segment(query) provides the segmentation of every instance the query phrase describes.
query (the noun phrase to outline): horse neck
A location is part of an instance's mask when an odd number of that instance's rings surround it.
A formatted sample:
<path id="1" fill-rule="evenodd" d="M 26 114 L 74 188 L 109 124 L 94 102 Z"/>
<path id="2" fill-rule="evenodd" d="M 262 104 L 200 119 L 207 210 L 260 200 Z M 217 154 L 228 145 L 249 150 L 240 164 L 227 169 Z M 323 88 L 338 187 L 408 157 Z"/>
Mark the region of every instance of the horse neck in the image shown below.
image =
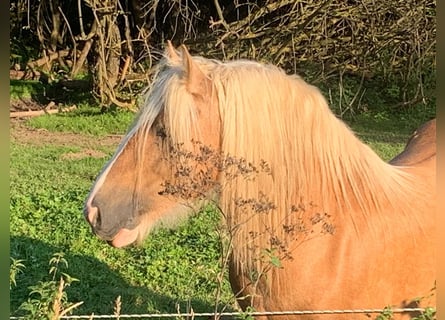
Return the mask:
<path id="1" fill-rule="evenodd" d="M 360 211 L 365 214 L 373 212 L 381 212 L 390 199 L 394 197 L 394 188 L 403 184 L 403 172 L 385 162 L 368 146 L 361 142 L 347 126 L 330 112 L 326 111 L 324 116 L 320 116 L 313 126 L 310 135 L 310 146 L 304 150 L 299 149 L 297 159 L 305 159 L 298 162 L 299 172 L 306 169 L 307 175 L 298 183 L 307 185 L 302 193 L 305 198 L 312 197 L 324 207 L 332 212 L 343 212 Z"/>
<path id="2" fill-rule="evenodd" d="M 258 256 L 262 256 L 263 249 L 277 249 L 274 244 L 285 243 L 287 247 L 294 240 L 287 230 L 293 227 L 301 227 L 301 219 L 305 220 L 306 226 L 311 224 L 314 218 L 327 213 L 336 223 L 350 221 L 359 227 L 367 224 L 366 219 L 371 215 L 384 215 L 390 205 L 396 209 L 402 198 L 406 200 L 410 194 L 407 190 L 409 176 L 399 169 L 391 166 L 383 161 L 367 146 L 360 142 L 346 125 L 335 117 L 329 109 L 325 100 L 317 90 L 301 83 L 305 92 L 304 99 L 292 91 L 290 95 L 294 99 L 282 104 L 280 112 L 261 111 L 261 101 L 239 108 L 237 112 L 246 112 L 227 119 L 251 119 L 249 123 L 239 124 L 237 128 L 224 128 L 229 132 L 242 132 L 233 140 L 223 144 L 223 152 L 238 155 L 256 164 L 265 161 L 270 168 L 270 172 L 261 172 L 252 178 L 240 177 L 231 180 L 222 178 L 222 208 L 226 215 L 229 230 L 233 231 L 234 256 L 237 261 L 248 261 L 259 268 Z M 329 226 L 329 220 L 325 225 L 321 219 L 317 230 L 324 233 L 323 226 Z M 267 124 L 268 130 L 258 127 L 259 123 Z"/>
<path id="3" fill-rule="evenodd" d="M 233 111 L 224 110 L 224 113 L 234 113 L 230 116 L 226 115 L 226 122 L 230 123 L 230 127 L 224 126 L 224 134 L 228 142 L 223 143 L 223 152 L 240 157 L 257 165 L 265 161 L 271 168 L 271 175 L 255 177 L 255 183 L 238 180 L 230 195 L 233 200 L 235 190 L 242 197 L 251 198 L 260 194 L 266 195 L 278 205 L 282 204 L 288 208 L 305 203 L 314 203 L 327 210 L 334 212 L 339 210 L 348 211 L 358 208 L 365 213 L 379 211 L 406 181 L 407 175 L 401 170 L 386 163 L 368 146 L 362 143 L 346 125 L 334 116 L 318 89 L 307 84 L 303 80 L 296 78 L 293 87 L 287 88 L 283 85 L 281 91 L 277 96 L 283 97 L 281 101 L 268 101 L 273 94 L 266 94 L 252 103 L 247 103 Z M 233 119 L 239 122 L 233 126 Z M 274 112 L 271 111 L 270 105 L 274 106 Z M 266 128 L 258 126 L 262 123 Z"/>

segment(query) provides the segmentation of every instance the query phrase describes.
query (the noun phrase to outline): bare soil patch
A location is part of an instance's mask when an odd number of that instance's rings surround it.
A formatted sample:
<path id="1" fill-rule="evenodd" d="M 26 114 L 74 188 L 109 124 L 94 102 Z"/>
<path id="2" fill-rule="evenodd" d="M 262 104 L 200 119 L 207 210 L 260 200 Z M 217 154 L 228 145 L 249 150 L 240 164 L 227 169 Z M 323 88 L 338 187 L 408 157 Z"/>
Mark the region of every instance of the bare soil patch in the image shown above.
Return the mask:
<path id="1" fill-rule="evenodd" d="M 10 102 L 10 112 L 32 111 L 36 111 L 45 109 L 46 106 L 38 102 L 31 98 L 22 98 L 18 99 L 12 99 Z"/>

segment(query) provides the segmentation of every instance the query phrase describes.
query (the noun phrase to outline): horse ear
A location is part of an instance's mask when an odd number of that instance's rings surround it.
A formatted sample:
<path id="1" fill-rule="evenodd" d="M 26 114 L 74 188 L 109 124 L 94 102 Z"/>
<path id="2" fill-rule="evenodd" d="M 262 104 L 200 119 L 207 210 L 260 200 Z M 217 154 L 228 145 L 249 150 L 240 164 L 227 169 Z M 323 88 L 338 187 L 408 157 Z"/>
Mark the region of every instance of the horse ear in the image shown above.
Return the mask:
<path id="1" fill-rule="evenodd" d="M 200 95 L 204 95 L 208 88 L 209 80 L 196 63 L 188 51 L 184 44 L 181 46 L 182 58 L 182 63 L 185 70 L 185 74 L 186 84 L 188 90 L 191 94 Z"/>
<path id="2" fill-rule="evenodd" d="M 165 56 L 170 60 L 174 62 L 179 62 L 180 60 L 180 58 L 178 54 L 170 40 L 167 40 L 167 44 L 165 52 Z"/>

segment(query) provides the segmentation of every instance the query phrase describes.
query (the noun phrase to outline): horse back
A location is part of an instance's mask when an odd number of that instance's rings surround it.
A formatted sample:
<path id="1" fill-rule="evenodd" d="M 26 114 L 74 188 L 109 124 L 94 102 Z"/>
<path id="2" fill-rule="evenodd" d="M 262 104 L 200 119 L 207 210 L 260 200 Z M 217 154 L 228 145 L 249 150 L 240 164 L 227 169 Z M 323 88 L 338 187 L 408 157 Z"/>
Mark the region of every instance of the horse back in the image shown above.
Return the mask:
<path id="1" fill-rule="evenodd" d="M 418 166 L 429 163 L 434 162 L 436 155 L 436 119 L 432 119 L 421 126 L 411 135 L 404 150 L 389 162 L 393 165 L 400 166 Z"/>

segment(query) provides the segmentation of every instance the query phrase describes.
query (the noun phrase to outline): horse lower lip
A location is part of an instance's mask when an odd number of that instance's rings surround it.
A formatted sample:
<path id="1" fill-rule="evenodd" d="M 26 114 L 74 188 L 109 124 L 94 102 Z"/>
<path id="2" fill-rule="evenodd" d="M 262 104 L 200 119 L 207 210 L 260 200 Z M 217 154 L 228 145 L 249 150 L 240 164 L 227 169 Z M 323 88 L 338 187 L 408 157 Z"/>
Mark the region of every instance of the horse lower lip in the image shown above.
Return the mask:
<path id="1" fill-rule="evenodd" d="M 131 229 L 123 228 L 118 231 L 111 240 L 107 241 L 111 246 L 118 248 L 124 247 L 132 244 L 137 240 L 138 236 L 138 232 L 137 227 L 133 229 Z"/>

